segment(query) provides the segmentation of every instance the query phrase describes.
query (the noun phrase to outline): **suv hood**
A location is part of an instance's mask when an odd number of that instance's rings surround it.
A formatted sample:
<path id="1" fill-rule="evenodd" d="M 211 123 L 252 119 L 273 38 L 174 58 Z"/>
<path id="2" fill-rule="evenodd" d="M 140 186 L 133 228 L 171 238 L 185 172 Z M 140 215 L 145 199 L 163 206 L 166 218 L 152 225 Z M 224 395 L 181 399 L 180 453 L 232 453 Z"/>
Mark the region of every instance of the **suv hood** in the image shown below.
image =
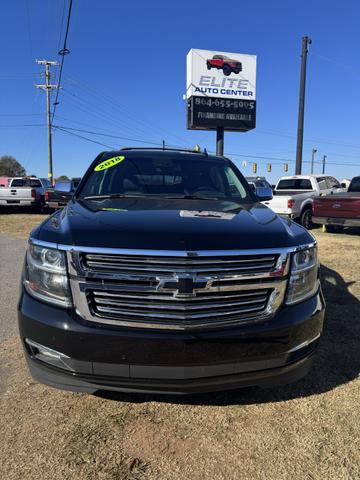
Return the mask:
<path id="1" fill-rule="evenodd" d="M 55 213 L 32 232 L 32 237 L 43 241 L 66 245 L 111 248 L 168 250 L 221 250 L 275 248 L 295 246 L 312 242 L 313 238 L 304 228 L 287 219 L 281 218 L 261 203 L 247 204 L 230 213 L 223 213 L 235 205 L 232 203 L 208 200 L 175 200 L 127 198 L 106 200 L 71 200 L 66 208 Z"/>

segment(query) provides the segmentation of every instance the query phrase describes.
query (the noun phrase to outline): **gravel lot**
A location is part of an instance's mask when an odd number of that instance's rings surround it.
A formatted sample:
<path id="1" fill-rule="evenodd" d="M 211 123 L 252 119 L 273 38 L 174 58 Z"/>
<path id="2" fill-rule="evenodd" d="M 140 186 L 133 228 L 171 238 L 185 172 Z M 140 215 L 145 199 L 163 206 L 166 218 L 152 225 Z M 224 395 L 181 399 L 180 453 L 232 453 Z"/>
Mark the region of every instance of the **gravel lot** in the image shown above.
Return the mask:
<path id="1" fill-rule="evenodd" d="M 140 395 L 105 394 L 94 396 L 59 391 L 34 383 L 28 374 L 16 333 L 16 304 L 18 292 L 18 277 L 26 243 L 13 237 L 24 238 L 40 216 L 0 216 L 0 232 L 8 235 L 0 237 L 0 266 L 1 270 L 0 359 L 1 375 L 0 392 L 0 477 L 7 480 L 32 479 L 52 480 L 139 479 L 173 480 L 184 479 L 204 479 L 280 480 L 285 479 L 324 480 L 360 479 L 360 420 L 359 409 L 360 387 L 360 301 L 360 236 L 355 232 L 337 235 L 314 231 L 318 240 L 327 308 L 326 326 L 314 367 L 308 377 L 293 385 L 267 390 L 248 389 L 231 392 L 185 397 L 159 397 Z"/>

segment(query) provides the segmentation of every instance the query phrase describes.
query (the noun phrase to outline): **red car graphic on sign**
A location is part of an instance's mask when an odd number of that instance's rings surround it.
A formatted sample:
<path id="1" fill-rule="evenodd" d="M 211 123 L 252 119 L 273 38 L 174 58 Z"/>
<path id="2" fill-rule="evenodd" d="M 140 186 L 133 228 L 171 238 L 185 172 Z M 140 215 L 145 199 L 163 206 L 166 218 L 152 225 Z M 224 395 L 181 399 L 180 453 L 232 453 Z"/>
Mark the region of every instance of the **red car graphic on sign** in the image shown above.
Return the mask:
<path id="1" fill-rule="evenodd" d="M 207 60 L 207 67 L 209 71 L 211 68 L 222 69 L 225 76 L 229 76 L 232 72 L 236 74 L 240 73 L 242 70 L 242 63 L 237 60 L 232 59 L 224 55 L 214 55 L 212 58 Z"/>

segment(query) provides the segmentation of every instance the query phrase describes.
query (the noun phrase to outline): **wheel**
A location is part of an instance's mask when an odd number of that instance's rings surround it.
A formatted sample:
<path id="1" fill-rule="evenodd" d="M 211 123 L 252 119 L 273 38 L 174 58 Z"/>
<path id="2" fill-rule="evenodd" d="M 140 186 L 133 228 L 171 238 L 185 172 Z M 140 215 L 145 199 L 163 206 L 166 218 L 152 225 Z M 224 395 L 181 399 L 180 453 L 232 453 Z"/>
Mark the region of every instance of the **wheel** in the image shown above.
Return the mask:
<path id="1" fill-rule="evenodd" d="M 325 228 L 326 232 L 331 233 L 341 233 L 343 231 L 343 227 L 338 225 L 326 225 Z"/>
<path id="2" fill-rule="evenodd" d="M 309 230 L 313 227 L 312 218 L 312 210 L 311 208 L 308 208 L 304 209 L 300 217 L 300 224 L 304 227 Z"/>
<path id="3" fill-rule="evenodd" d="M 241 70 L 237 69 L 235 69 L 234 72 L 235 74 L 239 74 Z"/>
<path id="4" fill-rule="evenodd" d="M 223 68 L 223 72 L 225 76 L 229 76 L 231 73 L 231 69 L 228 65 L 224 65 Z"/>

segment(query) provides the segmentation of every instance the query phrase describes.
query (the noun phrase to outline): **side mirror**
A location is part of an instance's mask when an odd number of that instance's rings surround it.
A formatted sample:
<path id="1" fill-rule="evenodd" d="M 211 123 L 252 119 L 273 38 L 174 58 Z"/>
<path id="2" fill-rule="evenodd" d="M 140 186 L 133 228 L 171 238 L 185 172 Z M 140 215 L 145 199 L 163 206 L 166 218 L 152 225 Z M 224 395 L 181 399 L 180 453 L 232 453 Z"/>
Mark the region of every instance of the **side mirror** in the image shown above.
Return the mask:
<path id="1" fill-rule="evenodd" d="M 341 188 L 347 188 L 346 184 L 342 182 L 341 184 Z"/>
<path id="2" fill-rule="evenodd" d="M 54 192 L 58 193 L 60 195 L 68 197 L 73 195 L 72 187 L 71 182 L 60 182 L 56 184 L 54 188 Z"/>
<path id="3" fill-rule="evenodd" d="M 255 194 L 260 202 L 271 200 L 273 197 L 273 192 L 271 188 L 269 187 L 256 187 L 255 192 Z"/>

